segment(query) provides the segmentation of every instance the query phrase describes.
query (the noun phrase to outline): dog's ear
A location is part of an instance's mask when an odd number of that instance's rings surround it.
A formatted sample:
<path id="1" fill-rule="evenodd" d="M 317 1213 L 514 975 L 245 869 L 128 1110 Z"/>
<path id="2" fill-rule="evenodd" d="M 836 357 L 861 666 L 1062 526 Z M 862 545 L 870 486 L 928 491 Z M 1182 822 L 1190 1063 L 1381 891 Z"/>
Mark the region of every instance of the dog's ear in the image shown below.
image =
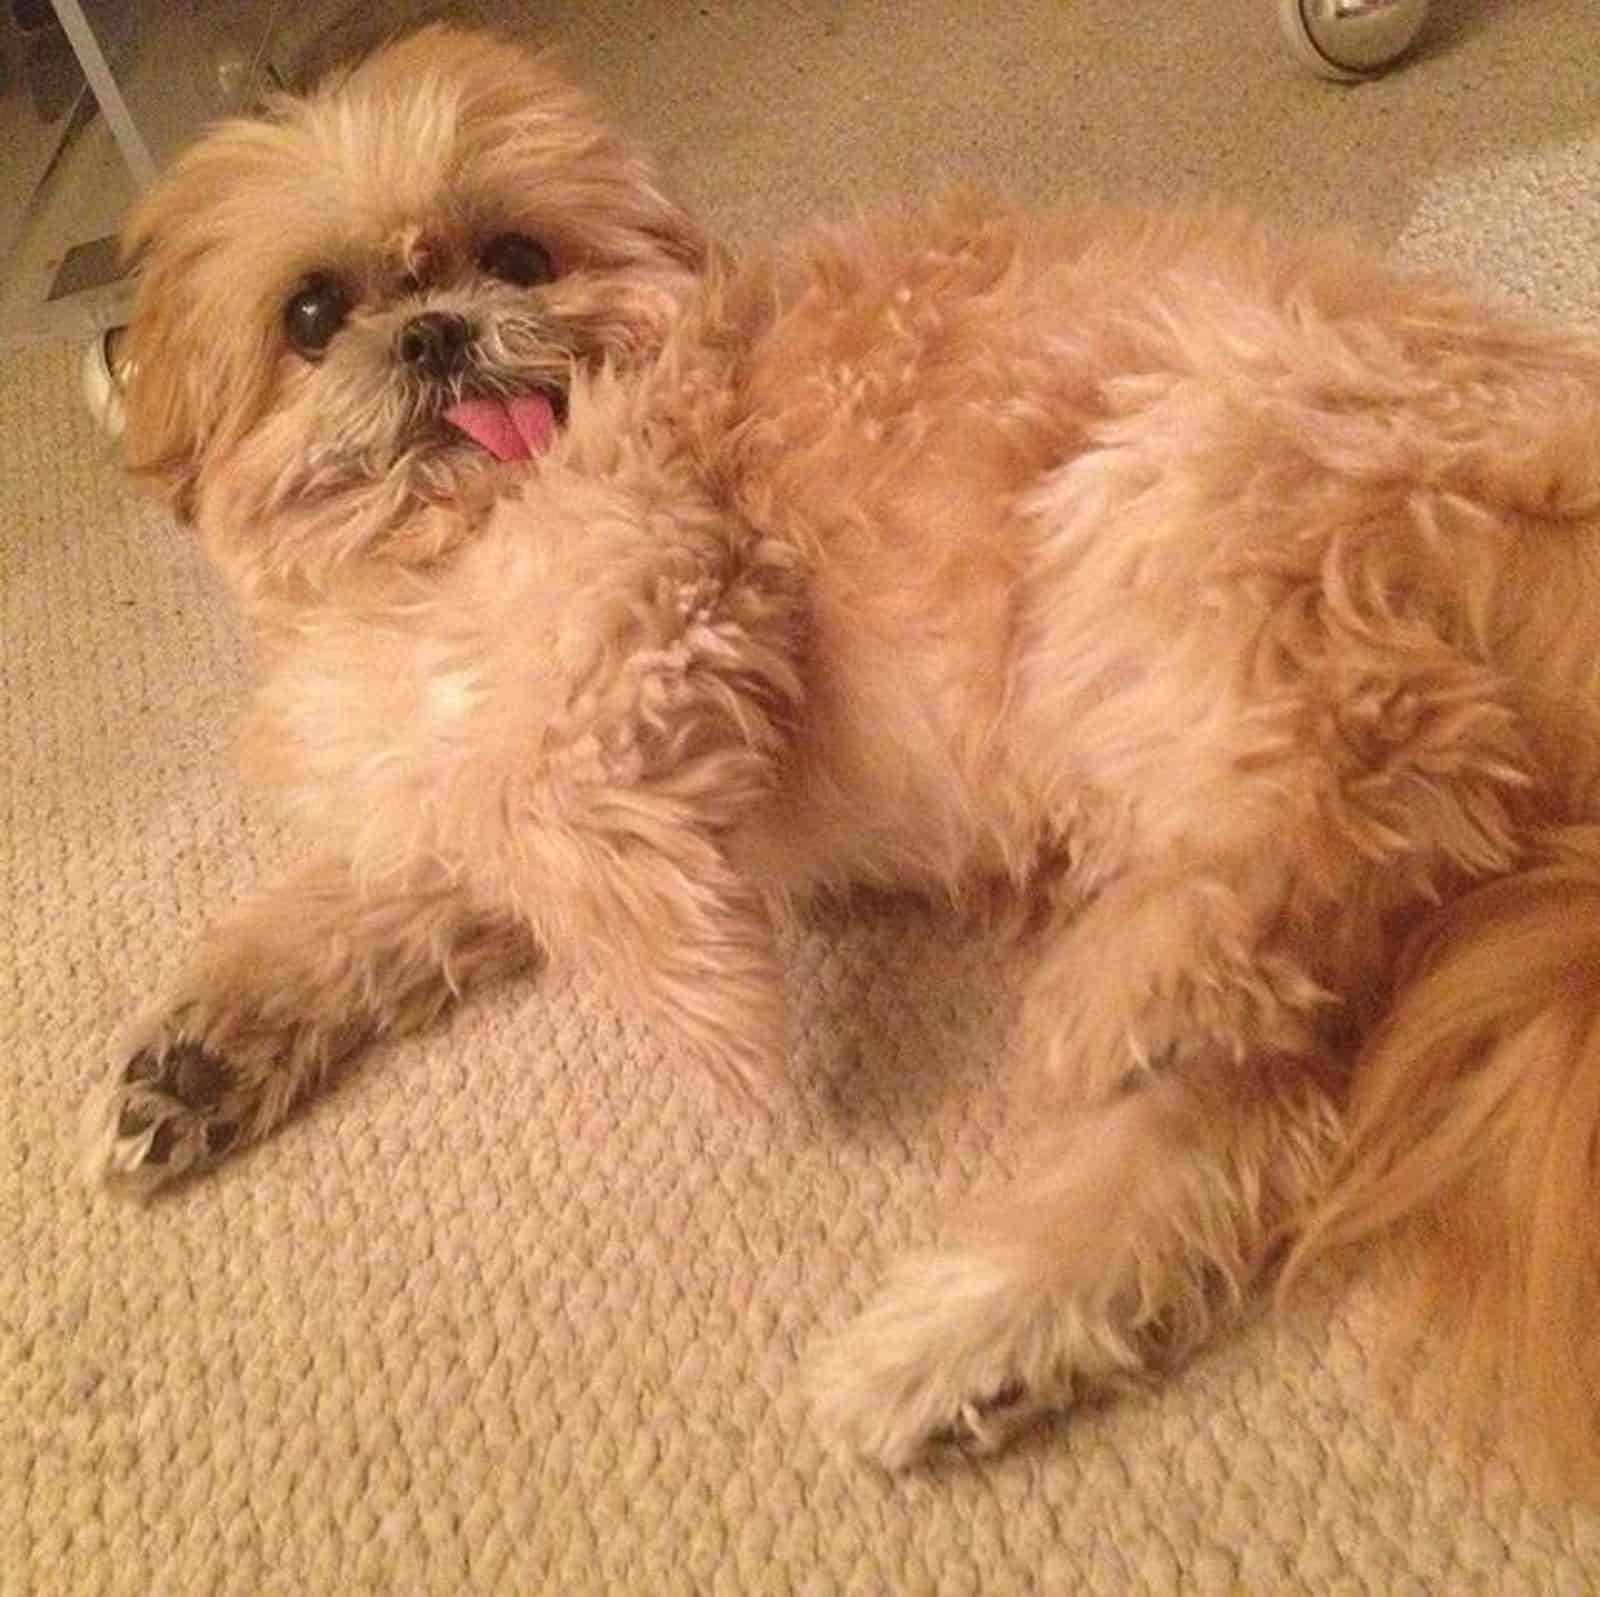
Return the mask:
<path id="1" fill-rule="evenodd" d="M 122 460 L 126 468 L 156 489 L 182 519 L 188 519 L 201 451 L 202 426 L 187 379 L 187 364 L 195 355 L 184 323 L 191 317 L 176 294 L 164 295 L 141 284 L 135 315 L 126 334 L 127 375 L 124 393 L 125 423 L 121 439 Z"/>
<path id="2" fill-rule="evenodd" d="M 237 181 L 239 161 L 251 140 L 247 124 L 227 124 L 180 159 L 138 203 L 124 229 L 120 248 L 135 277 L 134 305 L 124 345 L 128 363 L 121 454 L 127 469 L 153 486 L 183 519 L 188 519 L 201 467 L 212 443 L 234 431 L 255 397 L 251 383 L 261 375 L 266 351 L 255 307 L 247 299 L 248 286 L 226 254 L 227 236 L 218 223 L 216 198 Z"/>
<path id="3" fill-rule="evenodd" d="M 181 246 L 183 202 L 173 178 L 161 181 L 135 210 L 122 235 L 123 256 L 136 274 L 135 305 L 124 342 L 128 365 L 124 398 L 126 419 L 120 443 L 124 466 L 159 492 L 182 519 L 188 519 L 206 432 L 199 386 L 191 374 L 194 363 L 202 358 L 198 308 L 186 291 L 184 267 L 190 253 Z"/>

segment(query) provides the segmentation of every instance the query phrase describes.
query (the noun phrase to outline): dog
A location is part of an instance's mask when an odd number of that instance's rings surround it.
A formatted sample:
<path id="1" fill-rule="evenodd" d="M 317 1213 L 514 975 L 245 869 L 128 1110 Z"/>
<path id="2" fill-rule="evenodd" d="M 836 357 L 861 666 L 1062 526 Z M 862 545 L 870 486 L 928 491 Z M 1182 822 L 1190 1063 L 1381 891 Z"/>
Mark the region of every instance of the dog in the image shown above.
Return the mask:
<path id="1" fill-rule="evenodd" d="M 1024 904 L 1038 954 L 1017 1027 L 1034 1143 L 1014 1187 L 961 1217 L 941 1247 L 898 1263 L 877 1298 L 809 1366 L 818 1422 L 868 1458 L 901 1467 L 942 1442 L 994 1449 L 1040 1414 L 1158 1377 L 1328 1251 L 1380 1241 L 1414 1317 L 1569 1482 L 1600 1480 L 1600 670 L 1600 337 L 1482 305 L 1456 286 L 1224 214 L 1032 213 L 968 192 L 829 231 L 748 261 L 712 247 L 651 164 L 543 54 L 439 26 L 397 42 L 311 93 L 210 131 L 147 194 L 126 233 L 137 274 L 125 458 L 192 525 L 263 644 L 248 760 L 315 846 L 311 864 L 210 936 L 127 1036 L 85 1111 L 85 1165 L 110 1186 L 143 1193 L 263 1137 L 366 1041 L 413 1031 L 537 951 L 573 960 L 684 1036 L 718 1076 L 760 1097 L 785 1068 L 777 929 L 814 899 L 862 884 L 963 902 L 999 888 Z"/>

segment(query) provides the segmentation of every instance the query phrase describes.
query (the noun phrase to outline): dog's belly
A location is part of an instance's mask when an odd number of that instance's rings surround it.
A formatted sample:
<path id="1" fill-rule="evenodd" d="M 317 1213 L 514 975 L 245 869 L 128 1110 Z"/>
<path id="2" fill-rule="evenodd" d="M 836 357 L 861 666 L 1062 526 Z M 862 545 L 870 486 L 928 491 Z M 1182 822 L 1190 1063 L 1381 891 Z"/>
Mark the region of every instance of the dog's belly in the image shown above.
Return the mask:
<path id="1" fill-rule="evenodd" d="M 1065 355 L 1078 307 L 1068 285 L 1045 269 L 1039 241 L 1006 214 L 970 213 L 958 203 L 891 237 L 845 235 L 820 245 L 808 271 L 773 290 L 781 308 L 759 333 L 740 367 L 729 432 L 735 446 L 720 461 L 735 509 L 750 523 L 798 551 L 807 575 L 808 623 L 803 645 L 804 714 L 774 800 L 742 830 L 736 847 L 746 868 L 788 890 L 858 880 L 922 888 L 954 887 L 976 875 L 1026 875 L 1040 847 L 1040 814 L 1024 785 L 1008 720 L 1014 687 L 1016 631 L 1033 537 L 1025 496 L 1078 451 L 1101 404 L 1091 366 Z"/>
<path id="2" fill-rule="evenodd" d="M 1026 599 L 1031 530 L 1013 491 L 1001 491 L 993 462 L 901 459 L 898 471 L 844 450 L 834 468 L 803 482 L 791 456 L 784 469 L 794 515 L 775 514 L 767 524 L 803 549 L 807 568 L 806 622 L 801 650 L 802 710 L 773 800 L 743 828 L 737 846 L 745 868 L 789 892 L 856 882 L 936 891 L 958 889 L 976 876 L 1027 876 L 1041 847 L 1041 820 L 1014 734 L 1018 625 Z"/>
<path id="3" fill-rule="evenodd" d="M 825 596 L 818 604 L 806 681 L 805 714 L 771 802 L 751 816 L 734 843 L 741 868 L 786 894 L 860 883 L 934 891 L 955 888 L 975 876 L 1025 873 L 1034 849 L 1002 725 L 1007 669 L 1004 616 L 978 608 L 968 619 L 972 633 L 957 641 L 859 626 L 847 608 L 830 616 Z"/>

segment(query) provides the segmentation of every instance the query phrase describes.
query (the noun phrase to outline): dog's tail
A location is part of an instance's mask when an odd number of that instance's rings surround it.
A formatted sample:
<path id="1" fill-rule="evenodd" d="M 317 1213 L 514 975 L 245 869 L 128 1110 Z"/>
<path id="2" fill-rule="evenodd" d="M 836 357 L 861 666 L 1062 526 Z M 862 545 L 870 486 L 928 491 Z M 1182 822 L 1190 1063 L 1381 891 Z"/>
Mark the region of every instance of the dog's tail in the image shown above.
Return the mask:
<path id="1" fill-rule="evenodd" d="M 1407 953 L 1393 1002 L 1357 1060 L 1349 1100 L 1347 1153 L 1291 1256 L 1288 1274 L 1331 1247 L 1389 1233 L 1404 1277 L 1407 1326 L 1454 1360 L 1446 1369 L 1468 1394 L 1487 1395 L 1559 1482 L 1600 1500 L 1600 825 L 1564 827 L 1541 835 L 1522 869 L 1476 888 L 1435 914 Z"/>

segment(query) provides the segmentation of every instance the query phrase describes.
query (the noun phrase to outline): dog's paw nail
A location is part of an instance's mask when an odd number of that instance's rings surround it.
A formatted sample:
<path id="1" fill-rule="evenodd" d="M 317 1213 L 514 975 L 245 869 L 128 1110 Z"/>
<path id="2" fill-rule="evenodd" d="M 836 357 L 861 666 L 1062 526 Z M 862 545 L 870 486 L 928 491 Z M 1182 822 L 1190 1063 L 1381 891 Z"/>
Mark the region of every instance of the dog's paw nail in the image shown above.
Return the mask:
<path id="1" fill-rule="evenodd" d="M 177 1137 L 173 1122 L 159 1118 L 159 1110 L 149 1102 L 124 1107 L 117 1117 L 117 1137 L 127 1144 L 150 1134 L 142 1156 L 145 1163 L 152 1165 L 165 1165 L 170 1161 Z"/>
<path id="2" fill-rule="evenodd" d="M 896 1471 L 952 1449 L 973 1457 L 997 1452 L 1047 1414 L 1069 1407 L 1076 1397 L 1069 1363 L 1044 1335 L 1023 1338 L 1026 1356 L 1018 1357 L 1013 1336 L 1017 1325 L 1001 1314 L 980 1313 L 965 1327 L 948 1315 L 950 1268 L 924 1259 L 917 1270 L 907 1269 L 854 1323 L 816 1350 L 807 1373 L 813 1412 L 820 1429 L 854 1453 Z"/>
<path id="3" fill-rule="evenodd" d="M 1028 1388 L 1021 1380 L 1011 1380 L 989 1395 L 963 1402 L 950 1422 L 934 1431 L 929 1439 L 933 1445 L 952 1446 L 984 1454 L 998 1451 L 1036 1416 L 1039 1406 L 1031 1402 Z"/>

